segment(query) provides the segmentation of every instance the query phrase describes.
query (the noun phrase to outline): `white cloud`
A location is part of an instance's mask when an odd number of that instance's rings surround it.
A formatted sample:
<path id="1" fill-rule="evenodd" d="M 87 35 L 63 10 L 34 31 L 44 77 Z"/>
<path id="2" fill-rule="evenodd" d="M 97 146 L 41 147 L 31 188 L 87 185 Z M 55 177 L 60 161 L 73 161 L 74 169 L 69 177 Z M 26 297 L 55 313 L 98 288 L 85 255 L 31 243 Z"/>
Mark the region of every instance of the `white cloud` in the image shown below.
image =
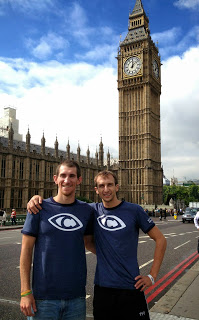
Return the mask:
<path id="1" fill-rule="evenodd" d="M 174 2 L 174 5 L 181 9 L 199 9 L 199 0 L 178 0 Z"/>
<path id="2" fill-rule="evenodd" d="M 65 150 L 68 138 L 71 144 L 71 151 L 75 152 L 79 141 L 84 155 L 89 144 L 91 156 L 95 154 L 96 148 L 99 144 L 101 135 L 105 146 L 105 151 L 110 146 L 110 153 L 117 155 L 118 143 L 118 116 L 117 109 L 118 105 L 117 92 L 117 86 L 115 70 L 102 66 L 95 67 L 86 63 L 72 64 L 63 64 L 53 61 L 41 64 L 33 63 L 26 63 L 21 60 L 7 60 L 1 63 L 4 67 L 5 71 L 0 67 L 0 76 L 4 81 L 4 87 L 0 92 L 1 108 L 3 111 L 3 106 L 10 104 L 17 107 L 17 117 L 20 121 L 20 132 L 25 136 L 29 125 L 32 142 L 40 144 L 41 138 L 44 130 L 46 141 L 46 145 L 53 147 L 57 133 L 60 148 Z"/>
<path id="3" fill-rule="evenodd" d="M 161 33 L 156 33 L 152 34 L 152 38 L 154 42 L 158 42 L 158 45 L 161 56 L 165 59 L 173 55 L 180 55 L 184 53 L 187 49 L 188 48 L 194 46 L 196 42 L 197 44 L 199 41 L 199 26 L 195 26 L 182 36 L 182 32 L 181 28 L 177 27 L 171 29 Z"/>
<path id="4" fill-rule="evenodd" d="M 153 33 L 152 36 L 154 42 L 156 42 L 160 43 L 160 45 L 172 44 L 176 42 L 176 41 L 179 37 L 181 33 L 181 28 L 177 27 L 172 27 L 174 28 L 165 31 L 161 33 Z"/>
<path id="5" fill-rule="evenodd" d="M 40 11 L 47 10 L 51 7 L 54 6 L 54 1 L 52 0 L 12 0 L 0 0 L 0 6 L 4 7 L 8 5 L 9 5 L 14 9 L 12 10 L 16 10 L 24 12 L 29 13 L 36 10 L 36 11 Z"/>
<path id="6" fill-rule="evenodd" d="M 162 71 L 162 90 L 161 101 L 162 151 L 162 160 L 165 171 L 165 175 L 169 177 L 173 175 L 172 170 L 175 169 L 175 176 L 182 176 L 182 174 L 188 178 L 193 178 L 197 177 L 197 171 L 199 160 L 199 140 L 198 136 L 199 102 L 199 93 L 198 89 L 199 77 L 199 73 L 195 70 L 199 70 L 199 47 L 188 49 L 181 58 L 179 56 L 175 56 L 163 62 Z"/>
<path id="7" fill-rule="evenodd" d="M 43 59 L 49 58 L 55 52 L 64 50 L 69 44 L 67 40 L 61 36 L 57 34 L 50 32 L 45 36 L 42 36 L 39 41 L 39 43 L 36 42 L 38 41 L 34 41 L 31 39 L 26 40 L 26 45 L 31 51 L 34 57 L 35 57 L 42 60 Z"/>

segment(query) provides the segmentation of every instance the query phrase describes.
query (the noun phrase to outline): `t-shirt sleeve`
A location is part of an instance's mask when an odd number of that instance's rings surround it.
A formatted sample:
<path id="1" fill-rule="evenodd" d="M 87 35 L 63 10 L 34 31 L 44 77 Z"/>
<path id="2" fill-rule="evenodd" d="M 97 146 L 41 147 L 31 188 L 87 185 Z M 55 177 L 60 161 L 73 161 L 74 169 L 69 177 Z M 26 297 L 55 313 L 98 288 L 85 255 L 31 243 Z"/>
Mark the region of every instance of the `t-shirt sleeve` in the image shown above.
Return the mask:
<path id="1" fill-rule="evenodd" d="M 152 219 L 151 219 L 143 209 L 142 207 L 138 206 L 137 211 L 138 222 L 139 226 L 144 233 L 148 233 L 155 225 L 155 224 Z"/>
<path id="2" fill-rule="evenodd" d="M 40 213 L 36 214 L 37 215 L 33 214 L 27 213 L 26 219 L 22 230 L 21 232 L 24 234 L 29 235 L 35 237 L 37 237 L 39 231 Z"/>
<path id="3" fill-rule="evenodd" d="M 94 208 L 93 210 L 92 208 L 90 217 L 89 219 L 85 230 L 84 235 L 93 235 L 94 233 Z"/>

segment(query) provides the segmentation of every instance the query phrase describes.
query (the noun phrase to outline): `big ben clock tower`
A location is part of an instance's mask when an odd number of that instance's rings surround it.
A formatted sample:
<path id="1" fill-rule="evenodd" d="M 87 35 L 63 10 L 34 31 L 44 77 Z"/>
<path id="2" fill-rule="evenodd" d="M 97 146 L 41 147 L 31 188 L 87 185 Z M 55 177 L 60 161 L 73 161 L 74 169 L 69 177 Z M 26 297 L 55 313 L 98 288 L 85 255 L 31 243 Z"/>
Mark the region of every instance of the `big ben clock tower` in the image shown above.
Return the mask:
<path id="1" fill-rule="evenodd" d="M 119 102 L 119 175 L 121 189 L 120 193 L 120 197 L 128 201 L 140 204 L 157 205 L 163 203 L 162 196 L 163 173 L 161 165 L 160 115 L 161 74 L 161 64 L 158 49 L 150 37 L 149 20 L 145 13 L 141 0 L 136 0 L 135 6 L 129 17 L 128 33 L 125 39 L 120 44 L 118 56 L 118 80 Z"/>

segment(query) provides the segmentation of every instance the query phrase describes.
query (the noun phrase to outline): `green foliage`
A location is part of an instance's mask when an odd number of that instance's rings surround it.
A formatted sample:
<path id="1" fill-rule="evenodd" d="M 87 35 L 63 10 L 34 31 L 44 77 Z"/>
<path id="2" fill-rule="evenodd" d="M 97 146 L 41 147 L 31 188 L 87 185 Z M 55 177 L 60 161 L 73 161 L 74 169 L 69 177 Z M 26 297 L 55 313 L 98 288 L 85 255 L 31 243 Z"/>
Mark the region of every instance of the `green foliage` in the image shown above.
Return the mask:
<path id="1" fill-rule="evenodd" d="M 184 200 L 186 205 L 188 206 L 189 202 L 192 202 L 199 201 L 199 186 L 194 184 L 186 187 L 184 186 L 178 186 L 174 185 L 170 186 L 163 186 L 163 194 L 164 204 L 168 205 L 171 198 L 176 201 L 177 200 Z"/>
<path id="2" fill-rule="evenodd" d="M 76 198 L 81 201 L 88 202 L 86 203 L 91 203 L 94 201 L 90 201 L 92 200 L 85 198 L 87 197 L 77 196 Z"/>

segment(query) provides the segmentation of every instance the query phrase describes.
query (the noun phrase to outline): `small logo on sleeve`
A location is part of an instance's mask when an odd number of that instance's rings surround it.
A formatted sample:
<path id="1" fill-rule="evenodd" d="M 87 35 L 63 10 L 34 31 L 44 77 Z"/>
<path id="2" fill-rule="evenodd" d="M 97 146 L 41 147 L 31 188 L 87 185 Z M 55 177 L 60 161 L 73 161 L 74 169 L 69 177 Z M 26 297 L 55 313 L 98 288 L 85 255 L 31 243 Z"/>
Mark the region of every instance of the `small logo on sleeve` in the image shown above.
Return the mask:
<path id="1" fill-rule="evenodd" d="M 71 214 L 67 213 L 63 213 L 55 215 L 48 219 L 49 222 L 56 228 L 63 231 L 74 231 L 79 229 L 83 227 L 83 225 L 81 221 L 75 216 Z"/>
<path id="2" fill-rule="evenodd" d="M 108 216 L 103 215 L 97 218 L 97 220 L 99 225 L 104 229 L 110 231 L 116 231 L 122 229 L 126 227 L 125 223 L 119 218 L 117 216 L 113 216 L 107 215 Z"/>

